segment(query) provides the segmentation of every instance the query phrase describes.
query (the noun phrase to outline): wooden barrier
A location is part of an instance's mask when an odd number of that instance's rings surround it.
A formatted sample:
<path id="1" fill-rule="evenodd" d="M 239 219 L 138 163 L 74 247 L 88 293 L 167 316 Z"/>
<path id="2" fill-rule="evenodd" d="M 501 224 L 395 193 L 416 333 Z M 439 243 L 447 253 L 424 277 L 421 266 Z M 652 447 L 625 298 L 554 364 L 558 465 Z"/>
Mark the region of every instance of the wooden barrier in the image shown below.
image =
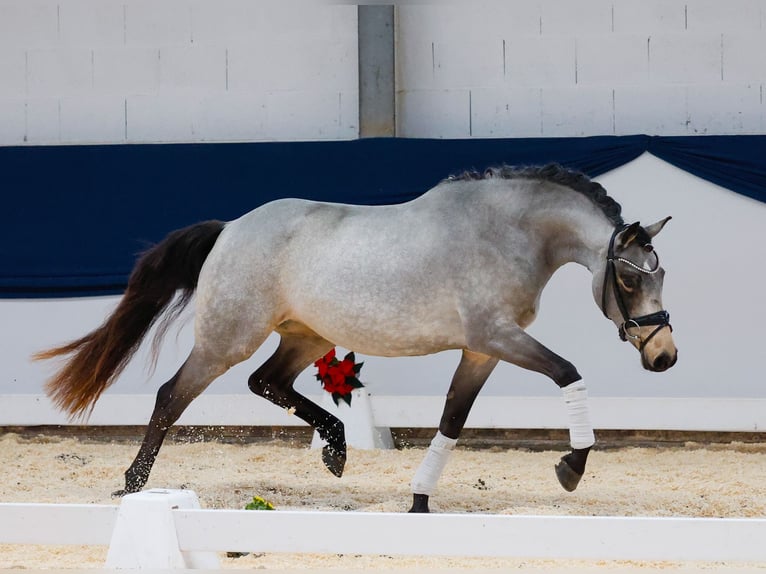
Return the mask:
<path id="1" fill-rule="evenodd" d="M 226 551 L 479 557 L 499 557 L 556 559 L 747 562 L 766 562 L 766 519 L 651 517 L 528 516 L 516 515 L 448 514 L 417 515 L 404 513 L 211 510 L 200 510 L 193 491 L 154 489 L 125 497 L 119 505 L 0 504 L 0 544 L 110 544 L 107 568 L 215 568 L 217 563 L 216 552 Z M 320 535 L 340 532 L 344 535 Z"/>

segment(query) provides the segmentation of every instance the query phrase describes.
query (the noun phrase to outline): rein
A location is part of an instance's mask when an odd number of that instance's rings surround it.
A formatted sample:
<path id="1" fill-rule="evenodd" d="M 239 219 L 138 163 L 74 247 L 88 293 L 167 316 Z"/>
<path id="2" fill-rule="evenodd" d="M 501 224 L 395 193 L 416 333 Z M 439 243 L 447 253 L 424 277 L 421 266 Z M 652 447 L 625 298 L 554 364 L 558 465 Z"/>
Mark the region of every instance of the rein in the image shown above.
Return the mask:
<path id="1" fill-rule="evenodd" d="M 642 273 L 651 275 L 657 272 L 660 266 L 658 256 L 655 251 L 656 263 L 653 269 L 646 269 L 626 259 L 614 255 L 614 245 L 616 236 L 629 226 L 616 227 L 610 239 L 607 257 L 607 264 L 602 291 L 602 313 L 608 318 L 606 311 L 606 295 L 610 278 L 615 300 L 623 318 L 623 322 L 619 328 L 619 338 L 626 342 L 628 338 L 639 339 L 640 335 L 632 336 L 627 332 L 627 328 L 658 325 L 646 339 L 640 340 L 639 351 L 643 351 L 645 346 L 660 330 L 666 326 L 673 330 L 669 321 L 670 317 L 668 311 L 664 310 L 636 317 L 631 317 L 626 305 L 618 284 L 615 261 L 619 261 Z M 653 251 L 652 245 L 648 243 L 643 247 L 648 251 Z"/>

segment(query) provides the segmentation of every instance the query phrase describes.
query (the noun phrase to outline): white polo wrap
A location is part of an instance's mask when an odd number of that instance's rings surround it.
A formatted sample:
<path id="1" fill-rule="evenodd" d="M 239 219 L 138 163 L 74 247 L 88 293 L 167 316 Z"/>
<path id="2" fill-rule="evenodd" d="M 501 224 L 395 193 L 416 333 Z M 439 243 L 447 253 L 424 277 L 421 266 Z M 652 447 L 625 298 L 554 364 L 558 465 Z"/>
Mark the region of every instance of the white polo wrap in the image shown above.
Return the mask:
<path id="1" fill-rule="evenodd" d="M 567 386 L 562 389 L 564 399 L 566 406 L 569 424 L 570 440 L 571 446 L 576 449 L 582 449 L 595 445 L 595 438 L 590 418 L 588 404 L 587 390 L 584 382 L 581 380 Z"/>
<path id="2" fill-rule="evenodd" d="M 432 495 L 436 488 L 437 483 L 444 469 L 457 440 L 446 437 L 437 431 L 437 433 L 431 442 L 428 450 L 424 459 L 416 472 L 411 484 L 412 493 L 417 494 Z"/>

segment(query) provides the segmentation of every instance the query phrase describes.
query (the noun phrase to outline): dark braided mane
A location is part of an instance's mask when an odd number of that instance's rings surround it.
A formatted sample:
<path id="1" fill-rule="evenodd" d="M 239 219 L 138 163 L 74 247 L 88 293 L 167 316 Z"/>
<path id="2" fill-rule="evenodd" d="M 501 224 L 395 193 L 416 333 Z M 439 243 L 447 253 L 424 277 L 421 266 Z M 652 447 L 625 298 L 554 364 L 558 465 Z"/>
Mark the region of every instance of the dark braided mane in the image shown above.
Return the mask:
<path id="1" fill-rule="evenodd" d="M 606 191 L 599 183 L 595 182 L 579 171 L 568 169 L 558 164 L 548 164 L 544 166 L 516 167 L 506 165 L 488 168 L 482 172 L 471 170 L 447 178 L 444 182 L 496 179 L 529 179 L 550 182 L 567 187 L 589 198 L 607 217 L 616 226 L 624 225 L 620 204 L 608 195 Z"/>

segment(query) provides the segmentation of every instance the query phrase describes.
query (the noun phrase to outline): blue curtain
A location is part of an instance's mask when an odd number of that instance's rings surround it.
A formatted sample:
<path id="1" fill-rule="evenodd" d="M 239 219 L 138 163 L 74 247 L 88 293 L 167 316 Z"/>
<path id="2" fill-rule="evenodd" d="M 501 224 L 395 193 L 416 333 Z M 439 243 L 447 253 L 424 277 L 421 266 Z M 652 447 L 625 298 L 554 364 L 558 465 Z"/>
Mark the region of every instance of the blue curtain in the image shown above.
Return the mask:
<path id="1" fill-rule="evenodd" d="M 645 151 L 700 177 L 760 201 L 766 201 L 766 136 L 660 137 L 639 135 L 617 137 L 447 140 L 371 139 L 331 142 L 24 147 L 0 147 L 0 180 L 3 192 L 3 214 L 0 237 L 0 297 L 64 297 L 119 293 L 123 290 L 137 254 L 164 237 L 169 231 L 206 219 L 231 220 L 270 200 L 291 197 L 360 204 L 400 203 L 415 198 L 450 174 L 502 164 L 529 165 L 556 162 L 594 177 L 633 160 Z"/>

